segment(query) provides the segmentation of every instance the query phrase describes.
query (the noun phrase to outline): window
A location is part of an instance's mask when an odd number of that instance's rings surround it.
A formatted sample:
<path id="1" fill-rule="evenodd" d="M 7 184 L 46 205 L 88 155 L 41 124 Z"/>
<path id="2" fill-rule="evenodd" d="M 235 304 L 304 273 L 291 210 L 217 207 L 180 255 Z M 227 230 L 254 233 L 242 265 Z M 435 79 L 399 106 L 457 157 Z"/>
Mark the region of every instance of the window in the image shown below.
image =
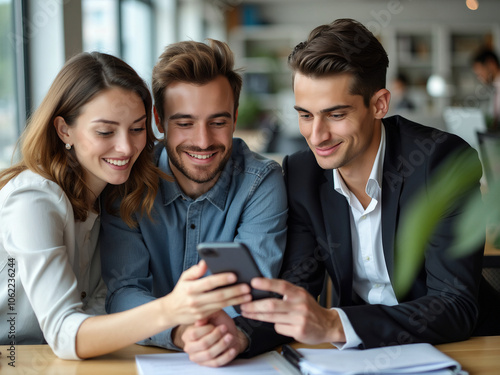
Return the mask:
<path id="1" fill-rule="evenodd" d="M 119 7 L 117 0 L 83 0 L 82 7 L 83 18 L 82 22 L 83 32 L 83 49 L 86 51 L 98 51 L 116 56 L 120 56 L 118 25 L 119 21 L 118 13 Z"/>
<path id="2" fill-rule="evenodd" d="M 20 134 L 20 127 L 18 124 L 24 119 L 19 119 L 18 111 L 19 111 L 18 101 L 16 99 L 18 91 L 16 87 L 16 69 L 23 70 L 23 63 L 16 64 L 16 49 L 23 48 L 22 43 L 18 43 L 23 38 L 16 38 L 14 20 L 15 8 L 14 0 L 0 0 L 0 37 L 2 41 L 0 44 L 0 169 L 6 168 L 11 164 L 12 156 L 17 140 Z M 18 97 L 24 96 L 24 93 Z"/>
<path id="3" fill-rule="evenodd" d="M 151 80 L 152 68 L 154 64 L 155 58 L 153 51 L 154 39 L 153 25 L 154 25 L 152 5 L 149 1 L 129 0 L 123 0 L 121 9 L 122 19 L 121 25 L 122 45 L 122 58 L 134 68 L 143 79 L 149 82 Z"/>
<path id="4" fill-rule="evenodd" d="M 154 28 L 153 5 L 151 1 L 143 0 L 84 0 L 82 4 L 83 18 L 83 50 L 88 51 L 98 51 L 111 54 L 120 57 L 134 68 L 145 80 L 149 82 L 154 61 L 153 47 L 154 43 Z"/>

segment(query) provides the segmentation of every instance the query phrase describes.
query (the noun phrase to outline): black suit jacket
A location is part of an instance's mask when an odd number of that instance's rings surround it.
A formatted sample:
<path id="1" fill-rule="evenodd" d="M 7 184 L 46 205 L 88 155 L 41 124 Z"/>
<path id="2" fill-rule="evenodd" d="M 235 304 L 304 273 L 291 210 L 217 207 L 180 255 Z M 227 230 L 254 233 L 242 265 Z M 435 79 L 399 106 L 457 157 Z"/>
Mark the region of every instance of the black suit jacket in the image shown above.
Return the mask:
<path id="1" fill-rule="evenodd" d="M 446 252 L 454 239 L 453 226 L 462 213 L 464 200 L 459 199 L 441 220 L 425 251 L 425 259 L 415 281 L 409 291 L 396 306 L 374 305 L 365 304 L 354 292 L 352 287 L 353 267 L 350 225 L 350 209 L 345 198 L 334 190 L 332 170 L 325 170 L 319 167 L 312 152 L 308 149 L 286 157 L 283 163 L 289 203 L 288 236 L 281 277 L 305 288 L 314 296 L 318 296 L 322 289 L 326 270 L 330 276 L 333 284 L 332 305 L 343 309 L 362 342 L 362 349 L 389 345 L 422 342 L 434 344 L 463 340 L 469 337 L 475 325 L 478 314 L 477 296 L 481 271 L 483 244 L 470 255 L 457 259 L 449 257 Z M 383 120 L 386 133 L 386 146 L 383 170 L 382 195 L 382 236 L 385 259 L 389 275 L 392 281 L 395 259 L 395 240 L 401 219 L 405 214 L 413 197 L 428 186 L 430 178 L 438 166 L 449 156 L 455 152 L 471 152 L 471 147 L 459 137 L 411 122 L 399 116 L 395 116 Z M 268 325 L 252 327 L 251 333 L 252 340 L 248 354 L 253 355 L 286 341 L 285 337 L 276 334 Z M 475 153 L 478 180 L 473 190 L 478 191 L 481 166 Z"/>
<path id="2" fill-rule="evenodd" d="M 282 277 L 309 290 L 313 295 L 317 295 L 322 289 L 325 269 L 330 276 L 333 284 L 332 304 L 343 309 L 362 342 L 362 347 L 367 348 L 396 344 L 423 342 L 434 344 L 462 340 L 469 337 L 474 328 L 478 314 L 477 296 L 481 271 L 483 244 L 470 255 L 459 259 L 448 256 L 447 250 L 454 240 L 454 225 L 462 213 L 464 200 L 460 199 L 442 218 L 425 251 L 425 260 L 416 279 L 408 293 L 394 306 L 364 304 L 352 289 L 353 267 L 350 222 L 350 209 L 345 197 L 334 190 L 332 170 L 324 170 L 319 167 L 312 152 L 309 150 L 292 155 L 283 162 L 288 191 L 289 211 L 287 250 L 285 254 Z M 415 195 L 428 187 L 430 179 L 437 167 L 449 156 L 456 152 L 471 152 L 471 148 L 459 137 L 411 122 L 399 116 L 383 119 L 386 133 L 386 147 L 383 168 L 382 195 L 382 241 L 387 268 L 392 281 L 395 259 L 395 240 L 401 220 L 406 214 Z M 476 155 L 476 164 L 478 180 L 474 190 L 479 189 L 481 165 Z"/>

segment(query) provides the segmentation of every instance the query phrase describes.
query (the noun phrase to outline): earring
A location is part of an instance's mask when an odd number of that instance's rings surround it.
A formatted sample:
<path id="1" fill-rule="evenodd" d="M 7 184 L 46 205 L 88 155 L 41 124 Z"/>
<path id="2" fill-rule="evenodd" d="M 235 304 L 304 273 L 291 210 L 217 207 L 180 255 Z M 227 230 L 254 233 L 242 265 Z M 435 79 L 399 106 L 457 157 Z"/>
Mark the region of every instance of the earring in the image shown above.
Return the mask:
<path id="1" fill-rule="evenodd" d="M 72 146 L 71 144 L 67 143 L 66 142 L 65 147 L 67 150 L 71 150 Z"/>

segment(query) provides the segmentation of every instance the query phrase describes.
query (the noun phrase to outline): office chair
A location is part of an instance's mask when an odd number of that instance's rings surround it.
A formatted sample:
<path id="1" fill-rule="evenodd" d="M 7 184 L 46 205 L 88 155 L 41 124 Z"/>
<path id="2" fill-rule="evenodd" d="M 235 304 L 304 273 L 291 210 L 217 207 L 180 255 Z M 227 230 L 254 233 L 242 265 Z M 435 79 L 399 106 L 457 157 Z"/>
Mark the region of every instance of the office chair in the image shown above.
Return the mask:
<path id="1" fill-rule="evenodd" d="M 486 183 L 490 186 L 497 183 L 500 183 L 500 133 L 484 132 L 477 132 L 478 142 L 481 160 L 483 167 L 483 171 L 486 178 Z M 500 249 L 498 256 L 485 256 L 483 267 L 483 275 L 488 282 L 496 291 L 500 293 Z M 500 206 L 493 209 L 500 210 Z"/>
<path id="2" fill-rule="evenodd" d="M 479 303 L 481 311 L 476 331 L 474 335 L 500 335 L 500 249 L 498 255 L 485 255 L 483 259 L 482 277 L 479 298 Z M 500 183 L 500 133 L 476 131 L 480 157 L 487 186 L 491 187 L 493 184 Z M 500 206 L 493 209 L 500 210 Z"/>
<path id="3" fill-rule="evenodd" d="M 478 141 L 480 156 L 483 166 L 483 170 L 488 184 L 492 184 L 496 181 L 500 181 L 500 133 L 486 132 L 481 132 L 476 132 Z"/>

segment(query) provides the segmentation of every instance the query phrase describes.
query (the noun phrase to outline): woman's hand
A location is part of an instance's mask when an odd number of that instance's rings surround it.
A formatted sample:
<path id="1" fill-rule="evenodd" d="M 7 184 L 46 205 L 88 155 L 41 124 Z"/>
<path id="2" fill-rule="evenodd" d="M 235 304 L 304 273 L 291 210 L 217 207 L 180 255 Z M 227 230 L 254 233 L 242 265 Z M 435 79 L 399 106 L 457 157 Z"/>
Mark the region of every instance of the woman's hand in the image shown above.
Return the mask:
<path id="1" fill-rule="evenodd" d="M 219 310 L 227 306 L 236 305 L 251 301 L 250 288 L 247 284 L 230 285 L 235 283 L 237 279 L 233 273 L 224 273 L 211 275 L 201 278 L 207 271 L 206 263 L 202 260 L 199 264 L 194 266 L 183 272 L 173 291 L 163 298 L 163 309 L 168 312 L 170 320 L 173 320 L 177 325 L 182 324 L 191 324 L 198 320 L 204 319 Z"/>

